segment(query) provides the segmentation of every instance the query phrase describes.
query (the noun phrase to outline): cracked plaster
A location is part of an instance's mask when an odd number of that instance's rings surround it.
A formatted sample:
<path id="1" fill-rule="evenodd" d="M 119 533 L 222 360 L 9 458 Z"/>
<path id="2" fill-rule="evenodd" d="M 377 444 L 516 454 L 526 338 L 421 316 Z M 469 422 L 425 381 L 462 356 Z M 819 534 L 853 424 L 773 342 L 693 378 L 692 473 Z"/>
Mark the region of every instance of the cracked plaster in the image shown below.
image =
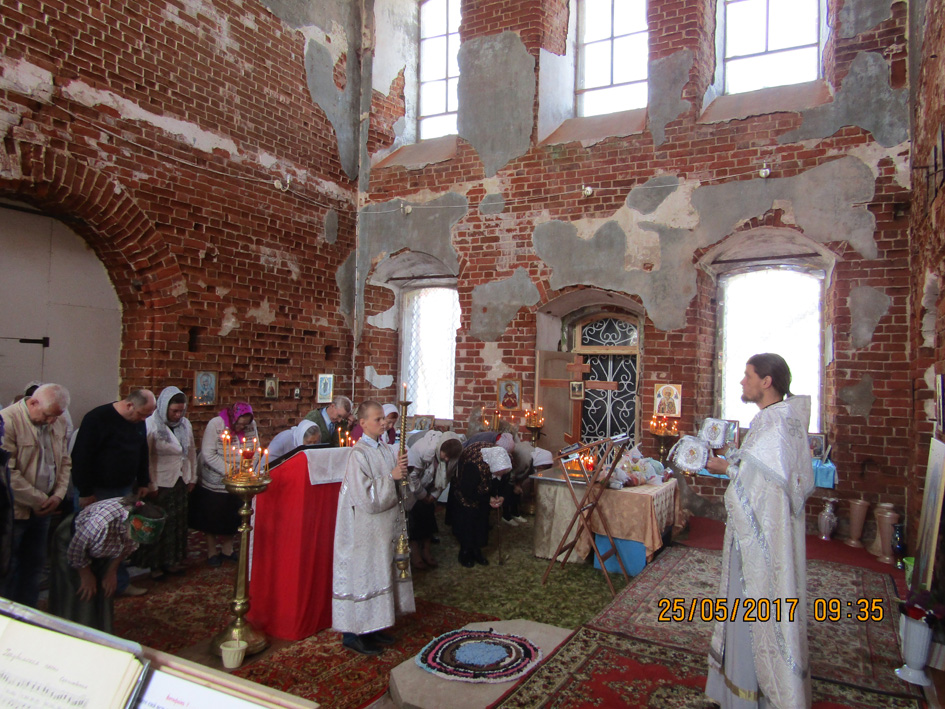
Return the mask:
<path id="1" fill-rule="evenodd" d="M 224 311 L 224 316 L 221 323 L 221 327 L 218 333 L 219 336 L 224 337 L 240 326 L 240 322 L 236 316 L 236 308 L 233 306 L 229 306 Z"/>
<path id="2" fill-rule="evenodd" d="M 853 416 L 868 417 L 870 414 L 872 406 L 876 399 L 873 393 L 873 377 L 867 373 L 857 384 L 845 387 L 839 388 L 839 397 L 846 407 L 849 414 Z"/>
<path id="3" fill-rule="evenodd" d="M 370 385 L 378 389 L 383 389 L 388 388 L 393 384 L 394 378 L 392 375 L 384 375 L 378 374 L 374 367 L 370 365 L 364 367 L 364 378 Z"/>
<path id="4" fill-rule="evenodd" d="M 338 215 L 337 211 L 333 209 L 329 209 L 325 214 L 324 223 L 324 229 L 325 239 L 327 243 L 332 244 L 336 243 L 338 235 Z"/>
<path id="5" fill-rule="evenodd" d="M 246 317 L 256 320 L 259 324 L 266 325 L 272 324 L 276 320 L 277 310 L 275 304 L 270 304 L 266 297 L 258 307 L 247 310 Z"/>
<path id="6" fill-rule="evenodd" d="M 830 136 L 846 125 L 858 126 L 870 132 L 876 141 L 885 147 L 893 147 L 909 139 L 908 88 L 892 89 L 890 85 L 890 72 L 888 64 L 882 55 L 871 52 L 860 52 L 855 56 L 849 71 L 833 101 L 801 112 L 802 120 L 801 126 L 778 137 L 778 143 L 783 144 L 796 142 L 811 138 L 822 138 Z"/>
<path id="7" fill-rule="evenodd" d="M 482 378 L 489 380 L 495 380 L 515 374 L 515 371 L 503 361 L 503 353 L 497 342 L 484 342 L 479 352 L 479 356 L 484 364 L 488 368 Z"/>
<path id="8" fill-rule="evenodd" d="M 891 6 L 891 0 L 844 0 L 838 15 L 840 28 L 838 34 L 841 39 L 850 39 L 862 33 L 875 27 L 883 21 L 892 17 Z"/>
<path id="9" fill-rule="evenodd" d="M 693 63 L 693 56 L 691 50 L 685 49 L 663 58 L 650 62 L 648 68 L 648 102 L 647 107 L 650 129 L 655 147 L 662 145 L 665 140 L 665 126 L 691 108 L 690 102 L 681 98 L 683 90 L 689 80 L 689 76 Z"/>
<path id="10" fill-rule="evenodd" d="M 488 215 L 493 215 L 502 213 L 505 209 L 505 200 L 503 194 L 486 194 L 480 202 L 479 207 L 479 212 Z"/>
<path id="11" fill-rule="evenodd" d="M 679 186 L 679 178 L 674 175 L 665 175 L 652 178 L 642 185 L 632 189 L 626 199 L 627 206 L 645 215 L 653 213 Z"/>
<path id="12" fill-rule="evenodd" d="M 473 289 L 470 322 L 470 334 L 481 341 L 496 341 L 501 337 L 514 317 L 523 306 L 532 306 L 540 300 L 540 294 L 525 268 L 517 268 L 512 277 L 477 286 Z"/>
<path id="13" fill-rule="evenodd" d="M 922 309 L 921 324 L 921 332 L 923 339 L 922 346 L 931 348 L 935 347 L 938 314 L 937 307 L 940 294 L 940 280 L 937 274 L 928 271 L 925 275 L 921 305 Z"/>
<path id="14" fill-rule="evenodd" d="M 851 313 L 851 338 L 854 348 L 859 349 L 866 347 L 871 344 L 873 335 L 881 319 L 888 313 L 892 300 L 889 296 L 879 290 L 869 286 L 859 286 L 851 290 L 849 298 L 849 306 Z"/>
<path id="15" fill-rule="evenodd" d="M 474 147 L 483 163 L 486 177 L 491 177 L 511 160 L 525 154 L 531 148 L 535 86 L 535 59 L 528 52 L 519 35 L 509 30 L 499 34 L 471 39 L 461 45 L 458 55 L 460 70 L 458 89 L 459 98 L 458 133 Z"/>
<path id="16" fill-rule="evenodd" d="M 695 250 L 720 242 L 742 223 L 771 209 L 776 202 L 792 205 L 795 221 L 809 239 L 821 243 L 845 240 L 866 258 L 875 258 L 874 217 L 863 204 L 873 197 L 874 183 L 870 169 L 856 158 L 841 158 L 790 178 L 758 179 L 695 187 L 687 182 L 668 196 L 646 221 L 637 210 L 624 205 L 611 217 L 572 221 L 548 221 L 536 226 L 532 241 L 538 255 L 554 269 L 549 284 L 555 289 L 581 284 L 640 296 L 650 318 L 659 329 L 672 330 L 686 326 L 685 312 L 696 291 L 696 268 L 692 261 Z M 627 201 L 640 204 L 631 191 Z"/>

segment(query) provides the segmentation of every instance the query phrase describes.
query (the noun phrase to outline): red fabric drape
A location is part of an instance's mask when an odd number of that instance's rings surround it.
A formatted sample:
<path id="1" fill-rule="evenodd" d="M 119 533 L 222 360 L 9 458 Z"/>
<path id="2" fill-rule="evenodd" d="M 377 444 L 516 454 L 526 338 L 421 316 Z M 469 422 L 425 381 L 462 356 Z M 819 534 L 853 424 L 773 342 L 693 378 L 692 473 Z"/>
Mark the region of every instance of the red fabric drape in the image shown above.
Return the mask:
<path id="1" fill-rule="evenodd" d="M 306 456 L 301 452 L 271 470 L 272 481 L 265 492 L 256 498 L 256 511 L 253 518 L 254 534 L 251 580 L 249 586 L 251 605 L 247 618 L 255 627 L 271 636 L 288 640 L 298 640 L 309 636 L 331 625 L 331 597 L 334 531 L 340 483 L 311 484 Z"/>

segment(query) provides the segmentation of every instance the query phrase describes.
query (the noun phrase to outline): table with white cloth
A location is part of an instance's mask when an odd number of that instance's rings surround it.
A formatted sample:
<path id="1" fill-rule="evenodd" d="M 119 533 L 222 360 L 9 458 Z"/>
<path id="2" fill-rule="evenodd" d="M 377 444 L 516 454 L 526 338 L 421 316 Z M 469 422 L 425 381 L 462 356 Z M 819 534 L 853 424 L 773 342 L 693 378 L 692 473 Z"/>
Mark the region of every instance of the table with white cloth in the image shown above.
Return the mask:
<path id="1" fill-rule="evenodd" d="M 273 637 L 290 640 L 305 638 L 331 625 L 331 596 L 335 521 L 340 487 L 352 448 L 304 449 L 270 469 L 272 481 L 264 492 L 256 496 L 250 553 L 251 567 L 249 590 L 251 604 L 247 618 L 258 629 Z"/>
<path id="2" fill-rule="evenodd" d="M 681 530 L 683 519 L 679 504 L 675 478 L 658 485 L 648 485 L 604 490 L 597 508 L 604 518 L 627 567 L 628 555 L 633 557 L 635 571 L 627 569 L 630 574 L 637 573 L 663 545 L 663 536 L 671 528 L 675 531 Z M 570 491 L 559 470 L 550 470 L 531 476 L 536 484 L 536 517 L 533 552 L 536 557 L 552 558 L 576 510 Z M 591 541 L 586 531 L 570 555 L 568 562 L 582 562 L 591 552 Z M 590 530 L 598 536 L 599 550 L 603 553 L 610 547 L 596 511 L 591 515 Z M 587 486 L 572 479 L 575 493 L 580 501 Z M 618 570 L 616 558 L 608 560 L 607 570 Z M 568 538 L 569 543 L 574 537 L 577 527 L 576 522 Z"/>

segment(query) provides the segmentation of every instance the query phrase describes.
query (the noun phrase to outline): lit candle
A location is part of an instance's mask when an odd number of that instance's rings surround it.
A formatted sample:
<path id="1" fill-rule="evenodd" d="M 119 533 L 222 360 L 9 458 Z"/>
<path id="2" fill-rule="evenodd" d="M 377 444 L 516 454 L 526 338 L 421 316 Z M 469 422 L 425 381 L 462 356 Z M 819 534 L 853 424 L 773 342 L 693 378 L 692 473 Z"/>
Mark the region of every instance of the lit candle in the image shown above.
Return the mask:
<path id="1" fill-rule="evenodd" d="M 268 448 L 264 450 L 265 460 L 265 462 L 264 473 L 268 473 L 269 461 L 269 453 Z"/>
<path id="2" fill-rule="evenodd" d="M 403 390 L 403 394 L 402 401 L 406 402 L 407 400 L 407 386 L 406 382 L 402 382 Z"/>

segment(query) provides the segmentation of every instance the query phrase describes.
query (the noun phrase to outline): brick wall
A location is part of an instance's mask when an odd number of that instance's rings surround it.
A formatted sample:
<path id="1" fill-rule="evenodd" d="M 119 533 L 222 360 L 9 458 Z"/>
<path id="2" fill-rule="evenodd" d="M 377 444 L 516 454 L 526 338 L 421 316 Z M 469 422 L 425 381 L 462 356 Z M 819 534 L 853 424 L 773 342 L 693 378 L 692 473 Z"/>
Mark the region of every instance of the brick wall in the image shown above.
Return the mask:
<path id="1" fill-rule="evenodd" d="M 333 130 L 304 85 L 304 38 L 258 4 L 221 0 L 201 7 L 165 2 L 2 0 L 0 14 L 0 48 L 8 80 L 16 63 L 50 72 L 55 85 L 49 100 L 0 83 L 0 112 L 13 117 L 0 158 L 0 194 L 84 221 L 78 229 L 103 261 L 124 308 L 120 370 L 122 393 L 134 386 L 162 387 L 172 383 L 191 393 L 195 370 L 219 372 L 219 402 L 248 399 L 256 410 L 264 438 L 309 411 L 317 372 L 335 373 L 337 390 L 351 390 L 351 337 L 340 314 L 335 271 L 354 246 L 354 188 L 340 169 Z M 325 243 L 323 221 L 329 208 L 340 214 L 336 244 Z M 280 399 L 263 400 L 263 379 L 280 377 Z M 189 415 L 199 427 L 221 407 L 192 407 Z M 271 182 L 293 176 L 289 192 L 278 191 Z M 200 149 L 210 136 L 219 146 Z M 293 388 L 301 387 L 302 399 L 292 399 Z M 86 98 L 99 91 L 99 102 Z"/>

